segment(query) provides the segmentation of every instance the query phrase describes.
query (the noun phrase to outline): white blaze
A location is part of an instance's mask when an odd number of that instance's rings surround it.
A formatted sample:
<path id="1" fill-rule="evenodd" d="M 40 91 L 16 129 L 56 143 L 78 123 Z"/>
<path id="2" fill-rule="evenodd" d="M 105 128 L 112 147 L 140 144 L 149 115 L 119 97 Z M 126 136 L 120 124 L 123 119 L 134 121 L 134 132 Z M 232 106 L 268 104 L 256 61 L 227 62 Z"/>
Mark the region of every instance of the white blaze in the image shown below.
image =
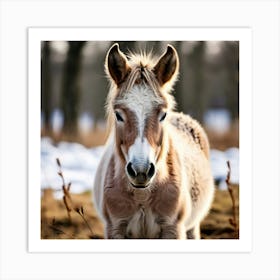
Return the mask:
<path id="1" fill-rule="evenodd" d="M 148 141 L 144 136 L 145 122 L 152 112 L 156 105 L 161 103 L 161 99 L 157 96 L 155 94 L 150 87 L 144 84 L 139 85 L 135 85 L 124 97 L 122 101 L 130 110 L 134 112 L 137 120 L 138 130 L 138 135 L 135 140 L 135 141 L 130 147 L 128 151 L 127 162 L 135 161 L 139 164 L 144 166 L 148 161 L 154 163 L 155 163 L 155 152 L 151 146 Z"/>
<path id="2" fill-rule="evenodd" d="M 155 159 L 155 155 L 154 151 L 146 138 L 137 137 L 134 143 L 134 144 L 131 145 L 128 151 L 128 162 L 137 162 L 137 165 L 140 166 L 145 166 L 147 162 L 153 162 L 154 164 Z"/>
<path id="3" fill-rule="evenodd" d="M 138 136 L 143 138 L 145 121 L 147 118 L 151 113 L 152 112 L 155 105 L 156 104 L 160 102 L 160 100 L 156 97 L 155 93 L 151 90 L 151 88 L 144 84 L 140 85 L 137 85 L 132 88 L 125 96 L 123 100 L 128 108 L 134 112 L 136 116 L 137 120 L 138 128 Z"/>

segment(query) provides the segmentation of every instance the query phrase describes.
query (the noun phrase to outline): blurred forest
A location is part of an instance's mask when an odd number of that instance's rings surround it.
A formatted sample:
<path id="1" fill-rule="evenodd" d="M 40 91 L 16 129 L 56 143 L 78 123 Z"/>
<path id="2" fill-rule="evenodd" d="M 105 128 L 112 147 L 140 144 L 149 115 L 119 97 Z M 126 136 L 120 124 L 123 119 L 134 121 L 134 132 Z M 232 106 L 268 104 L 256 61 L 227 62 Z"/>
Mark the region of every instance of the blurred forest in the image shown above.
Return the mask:
<path id="1" fill-rule="evenodd" d="M 104 106 L 109 87 L 104 70 L 104 62 L 107 51 L 114 42 L 108 41 L 42 41 L 41 46 L 41 129 L 42 136 L 49 136 L 58 141 L 62 139 L 73 140 L 81 142 L 87 146 L 103 145 L 105 138 L 105 117 Z M 178 105 L 177 110 L 189 114 L 200 121 L 210 133 L 216 136 L 224 135 L 234 128 L 234 134 L 229 137 L 234 143 L 230 143 L 226 146 L 238 146 L 239 94 L 239 41 L 127 41 L 125 42 L 118 42 L 121 50 L 125 53 L 143 50 L 150 51 L 159 56 L 164 52 L 167 44 L 172 44 L 177 50 L 180 60 L 180 75 L 173 92 Z"/>

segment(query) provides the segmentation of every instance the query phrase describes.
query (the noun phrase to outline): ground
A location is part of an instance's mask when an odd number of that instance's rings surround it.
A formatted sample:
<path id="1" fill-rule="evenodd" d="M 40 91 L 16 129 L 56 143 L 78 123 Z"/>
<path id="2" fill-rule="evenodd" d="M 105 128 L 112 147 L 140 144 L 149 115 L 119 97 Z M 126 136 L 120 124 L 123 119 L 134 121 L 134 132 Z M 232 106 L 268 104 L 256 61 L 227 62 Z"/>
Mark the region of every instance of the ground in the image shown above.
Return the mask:
<path id="1" fill-rule="evenodd" d="M 73 204 L 73 208 L 70 213 L 70 219 L 63 200 L 56 200 L 53 195 L 53 190 L 50 189 L 46 189 L 43 194 L 41 201 L 41 239 L 90 239 L 103 238 L 103 228 L 102 224 L 98 218 L 92 202 L 92 197 L 90 192 L 86 192 L 82 194 L 71 194 Z M 238 233 L 230 221 L 233 217 L 233 205 L 230 193 L 226 190 L 216 190 L 214 201 L 208 215 L 201 224 L 201 237 L 204 239 L 231 239 L 238 238 Z M 237 224 L 237 228 L 238 230 L 239 212 L 239 186 L 233 186 L 233 191 L 235 204 Z"/>

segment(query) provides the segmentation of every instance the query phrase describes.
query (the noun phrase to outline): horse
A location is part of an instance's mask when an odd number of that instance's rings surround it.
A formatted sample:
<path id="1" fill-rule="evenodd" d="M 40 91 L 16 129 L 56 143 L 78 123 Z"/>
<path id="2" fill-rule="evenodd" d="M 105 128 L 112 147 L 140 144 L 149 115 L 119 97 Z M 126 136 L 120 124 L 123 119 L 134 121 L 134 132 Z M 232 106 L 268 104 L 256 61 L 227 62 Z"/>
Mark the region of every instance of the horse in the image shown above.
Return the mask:
<path id="1" fill-rule="evenodd" d="M 171 45 L 167 45 L 164 53 L 157 57 L 145 52 L 125 54 L 120 50 L 119 46 L 116 42 L 107 53 L 105 61 L 105 71 L 109 79 L 110 87 L 107 99 L 107 115 L 110 131 L 95 177 L 93 193 L 94 204 L 100 217 L 104 224 L 104 238 L 111 239 L 200 239 L 200 224 L 207 214 L 212 203 L 214 192 L 214 182 L 210 167 L 209 156 L 209 144 L 207 136 L 200 123 L 188 115 L 175 111 L 175 99 L 170 93 L 178 77 L 179 67 L 179 59 L 176 49 Z"/>

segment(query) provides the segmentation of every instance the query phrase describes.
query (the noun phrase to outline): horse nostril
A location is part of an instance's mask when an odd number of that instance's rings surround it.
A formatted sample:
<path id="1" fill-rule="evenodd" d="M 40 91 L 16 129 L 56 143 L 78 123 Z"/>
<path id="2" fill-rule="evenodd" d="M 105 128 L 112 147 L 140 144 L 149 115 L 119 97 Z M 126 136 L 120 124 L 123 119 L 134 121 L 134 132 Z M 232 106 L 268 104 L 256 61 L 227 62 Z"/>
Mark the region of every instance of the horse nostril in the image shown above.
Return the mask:
<path id="1" fill-rule="evenodd" d="M 128 163 L 126 168 L 129 175 L 134 178 L 137 176 L 137 173 L 133 167 L 131 162 Z"/>
<path id="2" fill-rule="evenodd" d="M 153 163 L 151 163 L 149 169 L 147 173 L 148 178 L 152 178 L 155 172 L 155 167 Z"/>

